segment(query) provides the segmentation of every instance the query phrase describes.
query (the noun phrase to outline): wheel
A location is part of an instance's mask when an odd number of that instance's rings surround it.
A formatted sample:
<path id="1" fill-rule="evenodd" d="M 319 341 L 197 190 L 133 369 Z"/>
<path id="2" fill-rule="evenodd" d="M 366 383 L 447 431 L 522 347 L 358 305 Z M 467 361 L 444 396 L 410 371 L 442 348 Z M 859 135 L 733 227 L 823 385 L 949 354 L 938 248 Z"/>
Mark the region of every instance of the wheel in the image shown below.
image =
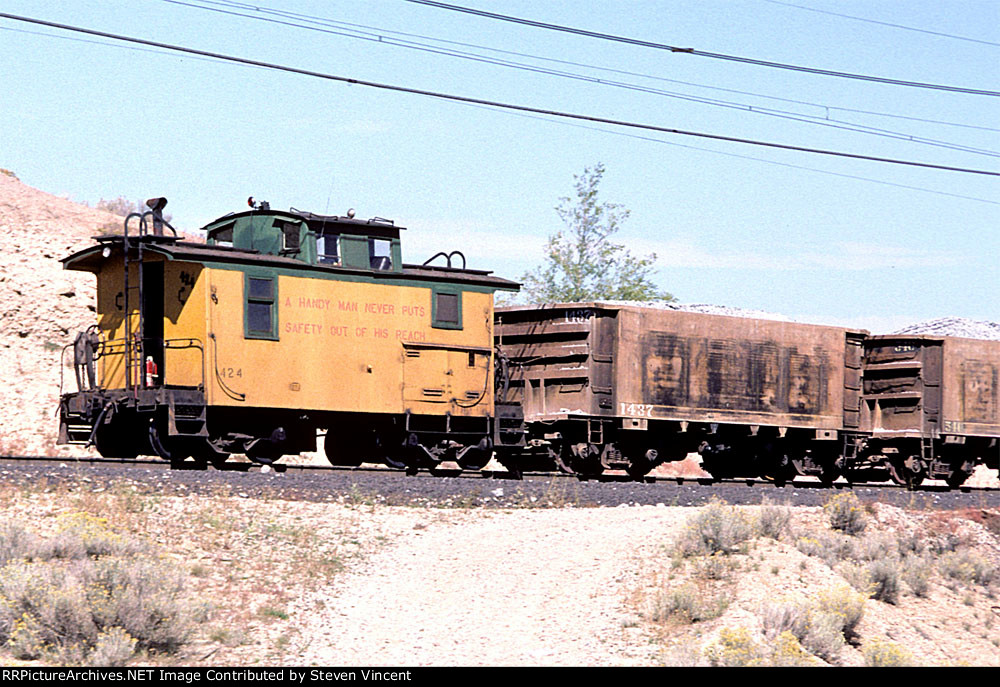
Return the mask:
<path id="1" fill-rule="evenodd" d="M 644 456 L 629 457 L 629 464 L 626 470 L 627 474 L 632 478 L 636 480 L 642 480 L 652 469 L 653 465 L 651 461 Z"/>
<path id="2" fill-rule="evenodd" d="M 761 476 L 771 481 L 777 486 L 783 486 L 796 477 L 802 474 L 802 459 L 791 459 L 787 454 L 779 453 L 770 457 L 770 463 Z"/>
<path id="3" fill-rule="evenodd" d="M 456 461 L 463 470 L 480 471 L 489 463 L 493 456 L 492 442 L 487 439 L 483 439 L 478 445 L 466 447 L 457 454 Z"/>
<path id="4" fill-rule="evenodd" d="M 203 466 L 210 464 L 217 469 L 221 469 L 227 461 L 231 454 L 216 448 L 208 438 L 201 442 L 196 444 L 192 451 L 194 459 Z"/>
<path id="5" fill-rule="evenodd" d="M 331 451 L 328 443 L 324 442 L 324 453 L 329 463 L 334 466 L 343 467 L 357 467 L 361 465 L 364 460 L 362 456 L 362 451 L 357 447 L 342 446 L 340 451 Z"/>
<path id="6" fill-rule="evenodd" d="M 134 432 L 129 428 L 125 427 L 121 421 L 113 421 L 109 424 L 100 423 L 94 435 L 94 445 L 100 455 L 105 458 L 126 458 L 133 459 L 137 457 L 138 453 L 136 442 L 130 440 Z"/>
<path id="7" fill-rule="evenodd" d="M 814 467 L 808 472 L 803 469 L 800 462 L 796 462 L 796 468 L 799 475 L 811 475 L 817 477 L 824 486 L 831 486 L 842 474 L 839 461 L 837 456 L 826 453 L 822 454 L 814 454 L 812 457 L 813 466 L 818 466 L 819 470 Z"/>
<path id="8" fill-rule="evenodd" d="M 573 448 L 573 454 L 570 458 L 569 462 L 569 466 L 575 474 L 586 476 L 596 476 L 602 474 L 605 468 L 600 460 L 601 450 L 599 446 L 591 444 L 576 444 Z"/>
<path id="9" fill-rule="evenodd" d="M 923 472 L 916 472 L 907 466 L 907 461 L 900 458 L 894 458 L 889 460 L 887 466 L 891 480 L 898 485 L 906 486 L 910 490 L 914 489 L 922 483 L 925 476 Z"/>
<path id="10" fill-rule="evenodd" d="M 246 455 L 252 462 L 263 465 L 270 465 L 280 459 L 283 455 L 280 451 L 268 442 L 262 441 L 258 441 L 256 444 L 246 449 Z"/>
<path id="11" fill-rule="evenodd" d="M 817 475 L 821 483 L 825 486 L 831 486 L 841 475 L 841 471 L 834 463 L 823 463 L 821 474 Z"/>
<path id="12" fill-rule="evenodd" d="M 510 450 L 501 450 L 497 449 L 497 460 L 511 475 L 515 479 L 519 480 L 523 478 L 523 468 L 516 453 Z"/>
<path id="13" fill-rule="evenodd" d="M 970 462 L 963 461 L 952 465 L 950 473 L 946 478 L 946 482 L 950 488 L 956 488 L 962 485 L 972 474 L 974 470 L 974 465 Z"/>
<path id="14" fill-rule="evenodd" d="M 403 470 L 408 469 L 409 463 L 405 456 L 401 455 L 396 455 L 388 454 L 383 457 L 383 461 L 386 466 L 394 469 Z"/>
<path id="15" fill-rule="evenodd" d="M 570 462 L 563 454 L 563 452 L 560 446 L 548 446 L 547 451 L 548 455 L 552 460 L 559 471 L 565 474 L 576 474 L 575 470 L 572 466 Z"/>
<path id="16" fill-rule="evenodd" d="M 164 460 L 170 462 L 172 467 L 179 467 L 191 454 L 190 447 L 183 442 L 176 439 L 171 439 L 159 426 L 158 422 L 154 421 L 149 424 L 149 441 L 154 453 Z"/>

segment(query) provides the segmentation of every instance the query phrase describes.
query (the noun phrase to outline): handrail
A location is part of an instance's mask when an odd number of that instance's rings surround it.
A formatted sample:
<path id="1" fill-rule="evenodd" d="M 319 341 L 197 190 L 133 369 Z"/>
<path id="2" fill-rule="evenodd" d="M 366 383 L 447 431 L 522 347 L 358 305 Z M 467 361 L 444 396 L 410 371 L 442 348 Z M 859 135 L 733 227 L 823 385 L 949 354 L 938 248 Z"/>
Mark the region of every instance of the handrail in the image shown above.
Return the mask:
<path id="1" fill-rule="evenodd" d="M 421 266 L 429 266 L 430 263 L 440 257 L 444 257 L 446 260 L 448 268 L 453 269 L 452 262 L 452 258 L 456 255 L 462 259 L 462 267 L 459 269 L 466 269 L 466 259 L 463 253 L 455 249 L 454 251 L 448 252 L 441 251 L 436 254 L 424 262 Z"/>
<path id="2" fill-rule="evenodd" d="M 174 350 L 198 349 L 200 356 L 201 381 L 198 387 L 204 390 L 206 373 L 205 368 L 205 347 L 203 342 L 195 337 L 178 337 L 169 339 L 157 340 L 162 342 L 164 351 L 164 368 L 167 369 L 167 351 Z M 121 356 L 125 357 L 124 364 L 128 364 L 128 352 L 130 348 L 136 346 L 135 342 L 130 342 L 124 338 L 119 338 L 100 341 L 94 358 L 95 361 L 103 357 Z M 99 379 L 96 388 L 100 390 L 107 390 L 103 379 Z M 62 371 L 61 371 L 60 394 L 62 390 Z M 146 341 L 153 341 L 151 338 Z"/>

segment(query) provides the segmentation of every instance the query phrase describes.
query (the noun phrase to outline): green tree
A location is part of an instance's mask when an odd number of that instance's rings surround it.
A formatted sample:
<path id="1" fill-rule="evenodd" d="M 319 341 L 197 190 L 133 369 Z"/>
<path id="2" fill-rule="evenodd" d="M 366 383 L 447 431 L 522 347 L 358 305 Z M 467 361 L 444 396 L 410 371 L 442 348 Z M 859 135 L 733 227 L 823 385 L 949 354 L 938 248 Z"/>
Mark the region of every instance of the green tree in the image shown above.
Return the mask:
<path id="1" fill-rule="evenodd" d="M 623 205 L 599 201 L 598 188 L 605 170 L 602 164 L 598 164 L 575 177 L 575 198 L 563 197 L 555 210 L 566 227 L 548 238 L 545 263 L 522 277 L 524 294 L 530 302 L 569 302 L 599 300 L 629 300 L 634 301 L 673 300 L 673 296 L 658 289 L 650 277 L 655 265 L 656 254 L 640 257 L 633 256 L 625 247 L 610 240 L 631 213 Z"/>

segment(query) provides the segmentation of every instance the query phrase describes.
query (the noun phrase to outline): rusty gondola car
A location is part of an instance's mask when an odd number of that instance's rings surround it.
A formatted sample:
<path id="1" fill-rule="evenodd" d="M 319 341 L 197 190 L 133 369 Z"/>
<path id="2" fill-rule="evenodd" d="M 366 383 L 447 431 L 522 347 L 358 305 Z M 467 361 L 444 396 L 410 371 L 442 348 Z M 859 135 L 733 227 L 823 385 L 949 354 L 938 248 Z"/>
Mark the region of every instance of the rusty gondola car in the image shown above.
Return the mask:
<path id="1" fill-rule="evenodd" d="M 927 478 L 944 480 L 953 487 L 963 483 L 980 462 L 993 469 L 1000 468 L 1000 408 L 998 402 L 1000 359 L 1000 342 L 956 337 L 905 335 L 869 336 L 865 342 L 862 415 L 862 427 L 868 435 L 867 452 L 880 457 L 896 483 L 915 486 Z"/>
<path id="2" fill-rule="evenodd" d="M 563 471 L 593 475 L 609 468 L 624 469 L 639 477 L 661 462 L 681 459 L 690 452 L 701 453 L 704 469 L 717 476 L 766 474 L 782 480 L 797 474 L 812 474 L 830 482 L 839 475 L 845 454 L 854 456 L 864 438 L 860 422 L 863 331 L 772 320 L 744 318 L 632 305 L 597 302 L 497 308 L 496 338 L 512 365 L 508 399 L 522 404 L 535 458 L 548 458 Z"/>

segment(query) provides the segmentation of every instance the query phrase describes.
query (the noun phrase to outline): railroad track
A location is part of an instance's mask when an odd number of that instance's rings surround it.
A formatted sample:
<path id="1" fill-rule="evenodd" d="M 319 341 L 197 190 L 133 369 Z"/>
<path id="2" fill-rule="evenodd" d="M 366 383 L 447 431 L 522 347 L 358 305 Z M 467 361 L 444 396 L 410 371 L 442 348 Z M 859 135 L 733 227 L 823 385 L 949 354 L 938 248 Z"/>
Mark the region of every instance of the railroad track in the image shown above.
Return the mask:
<path id="1" fill-rule="evenodd" d="M 647 475 L 639 481 L 623 473 L 607 473 L 587 476 L 553 472 L 525 472 L 518 476 L 504 470 L 471 471 L 447 467 L 413 470 L 396 469 L 383 466 L 343 466 L 279 464 L 265 465 L 248 462 L 230 461 L 220 468 L 210 468 L 214 471 L 242 473 L 316 473 L 399 475 L 422 479 L 431 478 L 443 478 L 469 480 L 493 480 L 504 482 L 564 481 L 585 483 L 644 484 L 656 484 L 684 486 L 712 486 L 727 485 L 781 489 L 838 490 L 861 488 L 897 491 L 907 491 L 906 487 L 892 483 L 853 483 L 838 481 L 828 486 L 818 481 L 806 479 L 791 480 L 778 484 L 766 478 L 736 478 L 682 477 Z M 0 455 L 0 463 L 4 462 L 109 465 L 195 472 L 205 470 L 192 463 L 175 468 L 164 460 L 149 458 L 68 457 Z M 925 483 L 911 490 L 915 492 L 944 493 L 950 492 L 967 493 L 983 492 L 987 493 L 1000 492 L 998 487 L 963 486 L 953 489 L 944 484 L 931 484 Z"/>

